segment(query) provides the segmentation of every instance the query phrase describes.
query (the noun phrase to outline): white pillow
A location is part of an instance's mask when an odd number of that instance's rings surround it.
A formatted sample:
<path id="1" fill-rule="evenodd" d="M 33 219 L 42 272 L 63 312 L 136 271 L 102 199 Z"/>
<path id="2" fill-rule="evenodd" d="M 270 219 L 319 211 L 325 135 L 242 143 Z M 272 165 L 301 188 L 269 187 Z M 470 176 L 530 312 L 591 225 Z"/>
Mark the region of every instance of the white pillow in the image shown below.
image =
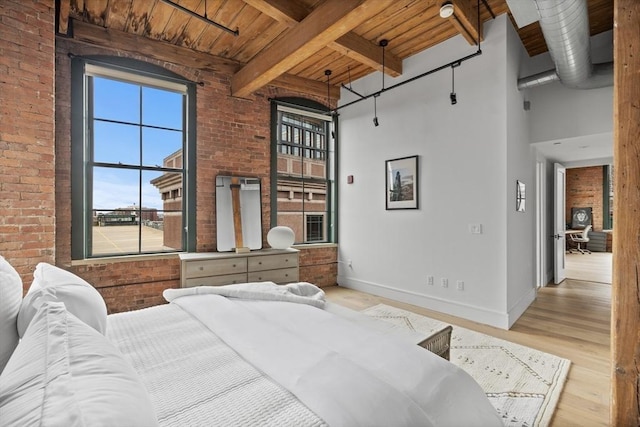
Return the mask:
<path id="1" fill-rule="evenodd" d="M 34 272 L 34 279 L 22 303 L 17 321 L 18 334 L 22 337 L 35 314 L 44 301 L 60 301 L 64 303 L 67 310 L 78 318 L 104 335 L 106 331 L 107 321 L 107 309 L 103 298 L 95 288 L 77 275 L 47 263 L 39 263 Z"/>
<path id="2" fill-rule="evenodd" d="M 17 271 L 0 255 L 0 372 L 2 372 L 11 355 L 18 344 L 19 338 L 17 330 L 17 318 L 22 299 L 23 289 L 23 283 Z"/>
<path id="3" fill-rule="evenodd" d="M 13 426 L 37 425 L 43 426 L 157 426 L 157 418 L 147 391 L 133 368 L 107 339 L 68 312 L 62 302 L 43 302 L 0 378 L 0 410 L 2 425 Z"/>

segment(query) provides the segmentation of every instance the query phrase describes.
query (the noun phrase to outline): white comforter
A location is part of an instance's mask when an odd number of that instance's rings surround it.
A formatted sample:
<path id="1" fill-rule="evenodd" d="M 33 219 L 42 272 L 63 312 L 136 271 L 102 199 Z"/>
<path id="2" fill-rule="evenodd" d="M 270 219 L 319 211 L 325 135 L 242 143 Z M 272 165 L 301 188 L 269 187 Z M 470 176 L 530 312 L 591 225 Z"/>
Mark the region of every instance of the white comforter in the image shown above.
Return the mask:
<path id="1" fill-rule="evenodd" d="M 332 426 L 502 426 L 502 422 L 480 387 L 470 376 L 456 366 L 409 342 L 360 325 L 309 305 L 275 301 L 259 301 L 230 299 L 215 294 L 178 297 L 172 302 L 192 315 L 253 365 L 292 393 L 314 412 Z"/>

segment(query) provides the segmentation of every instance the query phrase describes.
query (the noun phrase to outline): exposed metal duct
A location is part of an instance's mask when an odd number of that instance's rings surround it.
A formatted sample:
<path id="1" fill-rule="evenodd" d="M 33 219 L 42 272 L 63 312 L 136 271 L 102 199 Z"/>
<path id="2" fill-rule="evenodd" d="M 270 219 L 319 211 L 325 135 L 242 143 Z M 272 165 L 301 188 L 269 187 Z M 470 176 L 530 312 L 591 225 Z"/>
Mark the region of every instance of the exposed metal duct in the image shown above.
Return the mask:
<path id="1" fill-rule="evenodd" d="M 540 16 L 540 25 L 552 59 L 555 64 L 555 69 L 517 80 L 519 90 L 538 86 L 559 80 L 568 87 L 579 89 L 588 89 L 609 86 L 613 85 L 613 63 L 592 64 L 590 56 L 590 37 L 587 4 L 586 0 L 534 0 Z"/>

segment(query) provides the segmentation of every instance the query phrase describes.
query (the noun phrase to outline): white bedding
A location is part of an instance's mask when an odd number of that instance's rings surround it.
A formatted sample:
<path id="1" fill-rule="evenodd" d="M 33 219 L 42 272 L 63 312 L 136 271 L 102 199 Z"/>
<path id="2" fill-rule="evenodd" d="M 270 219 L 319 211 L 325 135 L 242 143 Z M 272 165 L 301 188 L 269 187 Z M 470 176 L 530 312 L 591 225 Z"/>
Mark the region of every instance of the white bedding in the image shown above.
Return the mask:
<path id="1" fill-rule="evenodd" d="M 365 327 L 310 305 L 276 301 L 256 301 L 226 298 L 218 295 L 207 294 L 178 297 L 170 305 L 109 316 L 108 336 L 131 360 L 150 392 L 161 425 L 321 425 L 323 421 L 332 426 L 500 426 L 502 422 L 477 383 L 462 370 L 408 341 Z"/>
<path id="2" fill-rule="evenodd" d="M 307 426 L 314 427 L 327 426 L 324 422 L 290 393 L 267 377 L 241 357 L 220 339 L 177 305 L 169 304 L 131 312 L 109 315 L 107 337 L 119 348 L 137 371 L 150 395 L 160 426 Z"/>

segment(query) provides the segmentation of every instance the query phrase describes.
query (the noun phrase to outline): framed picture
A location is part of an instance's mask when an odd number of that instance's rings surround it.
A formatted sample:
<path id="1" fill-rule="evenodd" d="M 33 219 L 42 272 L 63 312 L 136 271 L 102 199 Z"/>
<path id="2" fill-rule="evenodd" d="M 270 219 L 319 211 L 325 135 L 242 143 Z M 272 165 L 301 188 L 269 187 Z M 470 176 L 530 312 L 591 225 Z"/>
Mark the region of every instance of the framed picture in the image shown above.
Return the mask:
<path id="1" fill-rule="evenodd" d="M 571 229 L 582 229 L 587 226 L 592 224 L 592 207 L 582 207 L 578 208 L 572 207 L 571 210 Z"/>
<path id="2" fill-rule="evenodd" d="M 525 200 L 526 202 L 525 184 L 522 182 L 518 180 L 517 182 L 516 191 L 516 208 L 517 212 L 525 212 Z"/>
<path id="3" fill-rule="evenodd" d="M 401 209 L 418 209 L 418 156 L 407 157 L 389 160 L 385 161 L 386 191 L 386 210 Z"/>

